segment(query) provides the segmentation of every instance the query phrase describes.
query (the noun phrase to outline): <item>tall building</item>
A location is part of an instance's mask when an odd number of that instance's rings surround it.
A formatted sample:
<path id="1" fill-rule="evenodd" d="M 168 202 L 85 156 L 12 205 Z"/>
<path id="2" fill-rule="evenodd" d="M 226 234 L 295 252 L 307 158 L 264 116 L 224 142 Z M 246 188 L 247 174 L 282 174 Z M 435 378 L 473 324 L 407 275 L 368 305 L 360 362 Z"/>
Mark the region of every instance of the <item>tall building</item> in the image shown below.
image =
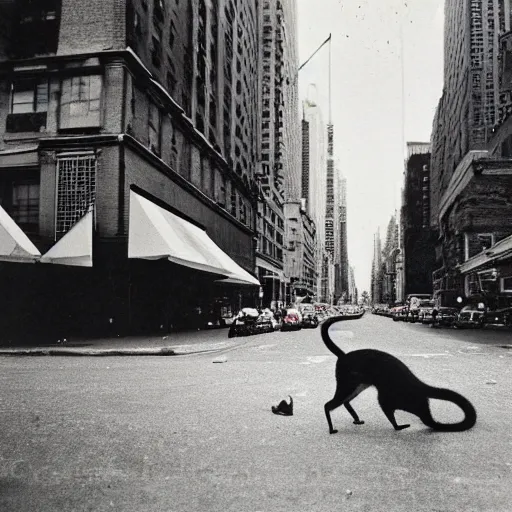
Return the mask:
<path id="1" fill-rule="evenodd" d="M 263 187 L 272 181 L 279 192 L 285 199 L 298 200 L 300 196 L 300 158 L 301 144 L 300 125 L 298 121 L 298 53 L 296 0 L 265 0 L 260 3 L 262 10 L 262 32 L 261 36 L 262 48 L 262 127 L 261 170 Z"/>
<path id="2" fill-rule="evenodd" d="M 335 292 L 336 300 L 349 296 L 349 285 L 348 276 L 349 270 L 348 253 L 347 230 L 347 180 L 338 169 L 336 173 L 338 183 L 336 197 L 336 207 L 338 213 L 336 225 L 337 225 L 337 234 L 336 238 L 337 242 L 335 249 L 335 264 L 336 268 L 335 283 Z"/>
<path id="3" fill-rule="evenodd" d="M 359 299 L 358 292 L 355 280 L 355 274 L 353 266 L 349 266 L 348 273 L 347 271 L 348 277 L 347 281 L 348 285 L 347 301 L 352 304 L 358 304 Z"/>
<path id="4" fill-rule="evenodd" d="M 302 146 L 302 196 L 305 200 L 306 210 L 313 220 L 316 227 L 316 253 L 315 260 L 317 264 L 317 291 L 321 294 L 322 286 L 322 274 L 326 279 L 327 273 L 322 271 L 325 249 L 324 245 L 325 235 L 325 200 L 327 191 L 326 168 L 326 153 L 325 128 L 319 106 L 311 99 L 303 101 L 303 109 L 302 132 L 303 137 Z"/>
<path id="5" fill-rule="evenodd" d="M 85 329 L 112 333 L 169 329 L 189 322 L 202 322 L 219 311 L 252 303 L 259 282 L 251 274 L 255 270 L 254 248 L 257 190 L 254 178 L 259 149 L 257 145 L 258 94 L 259 26 L 257 0 L 194 0 L 179 2 L 168 0 L 43 0 L 7 0 L 0 3 L 0 19 L 4 23 L 0 43 L 0 204 L 20 229 L 16 235 L 27 250 L 16 255 L 15 262 L 42 260 L 50 265 L 3 264 L 1 309 L 4 332 L 20 333 L 28 325 L 43 330 L 71 333 Z M 0 260 L 12 259 L 7 246 L 0 247 Z"/>
<path id="6" fill-rule="evenodd" d="M 307 213 L 304 207 L 303 201 L 287 201 L 284 206 L 285 218 L 286 237 L 288 241 L 288 249 L 285 254 L 285 264 L 290 280 L 290 285 L 287 289 L 286 298 L 286 303 L 294 303 L 298 298 L 313 297 L 317 294 L 316 284 L 316 265 L 315 252 L 316 228 L 312 219 Z"/>
<path id="7" fill-rule="evenodd" d="M 382 264 L 379 271 L 380 275 L 378 279 L 382 287 L 382 301 L 389 304 L 394 304 L 397 299 L 397 258 L 399 251 L 399 231 L 396 212 L 391 218 L 388 224 L 385 243 L 382 252 Z"/>
<path id="8" fill-rule="evenodd" d="M 382 267 L 382 252 L 380 234 L 379 229 L 375 235 L 374 233 L 374 240 L 373 247 L 374 245 L 371 274 L 371 302 L 374 304 L 378 304 L 383 302 L 383 298 L 382 275 L 381 271 Z"/>
<path id="9" fill-rule="evenodd" d="M 439 102 L 434 121 L 432 137 L 432 151 L 430 171 L 431 225 L 438 233 L 436 252 L 436 269 L 434 279 L 436 288 L 463 288 L 463 265 L 476 252 L 510 234 L 510 223 L 506 220 L 512 213 L 512 208 L 500 198 L 511 193 L 509 136 L 512 130 L 506 119 L 512 110 L 510 76 L 510 30 L 511 8 L 509 0 L 450 0 L 445 3 L 445 41 L 444 92 Z"/>
<path id="10" fill-rule="evenodd" d="M 325 240 L 325 201 L 327 188 L 326 177 L 326 147 L 325 128 L 320 107 L 312 100 L 308 99 L 303 102 L 303 114 L 302 131 L 303 135 L 302 186 L 302 196 L 306 201 L 306 208 L 308 212 L 314 220 L 317 227 L 317 236 L 322 237 L 321 240 Z"/>
<path id="11" fill-rule="evenodd" d="M 298 65 L 296 4 L 294 0 L 268 1 L 260 2 L 261 38 L 262 45 L 261 52 L 261 159 L 258 176 L 262 192 L 259 203 L 259 243 L 256 257 L 259 276 L 263 286 L 263 302 L 267 307 L 284 301 L 285 287 L 289 281 L 284 256 L 286 249 L 284 203 L 289 198 L 298 200 L 300 184 L 300 127 L 298 115 L 298 83 L 296 79 Z"/>
<path id="12" fill-rule="evenodd" d="M 325 217 L 325 248 L 330 257 L 335 260 L 335 248 L 337 241 L 336 233 L 337 227 L 335 226 L 337 214 L 336 209 L 336 199 L 335 201 L 337 178 L 334 172 L 334 152 L 333 125 L 330 120 L 327 126 L 327 155 L 326 178 L 326 195 L 325 206 L 326 210 Z"/>
<path id="13" fill-rule="evenodd" d="M 499 49 L 498 40 L 505 27 L 504 0 L 447 0 L 445 4 L 444 65 L 444 91 L 438 107 L 432 151 L 432 179 L 439 183 L 439 193 L 443 195 L 458 165 L 470 150 L 484 149 L 491 136 L 497 117 L 499 98 L 498 76 L 499 70 Z"/>
<path id="14" fill-rule="evenodd" d="M 435 269 L 435 235 L 430 225 L 430 143 L 407 142 L 407 158 L 402 200 L 401 220 L 403 273 L 404 279 L 403 287 L 405 295 L 412 293 L 432 293 L 432 274 Z"/>

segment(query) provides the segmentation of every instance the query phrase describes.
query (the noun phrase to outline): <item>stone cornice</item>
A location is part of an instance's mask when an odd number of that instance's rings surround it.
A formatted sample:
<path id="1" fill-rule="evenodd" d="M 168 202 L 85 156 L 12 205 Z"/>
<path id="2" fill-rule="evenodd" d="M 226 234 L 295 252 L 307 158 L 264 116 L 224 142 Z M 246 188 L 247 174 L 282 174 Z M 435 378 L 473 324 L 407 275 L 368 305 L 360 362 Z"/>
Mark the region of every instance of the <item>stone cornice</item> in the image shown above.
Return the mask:
<path id="1" fill-rule="evenodd" d="M 247 234 L 254 235 L 254 231 L 240 222 L 197 188 L 134 138 L 126 134 L 97 134 L 93 135 L 65 136 L 42 138 L 38 141 L 40 150 L 73 150 L 90 149 L 91 146 L 96 147 L 124 144 L 150 163 L 161 172 L 185 190 L 232 223 Z"/>

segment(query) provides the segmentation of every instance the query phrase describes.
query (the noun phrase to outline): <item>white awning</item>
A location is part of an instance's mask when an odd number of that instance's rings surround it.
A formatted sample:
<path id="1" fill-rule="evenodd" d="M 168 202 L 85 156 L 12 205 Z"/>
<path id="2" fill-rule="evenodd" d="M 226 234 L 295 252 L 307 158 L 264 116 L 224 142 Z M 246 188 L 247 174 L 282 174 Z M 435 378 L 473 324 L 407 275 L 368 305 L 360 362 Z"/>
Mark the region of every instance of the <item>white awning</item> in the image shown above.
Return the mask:
<path id="1" fill-rule="evenodd" d="M 259 286 L 260 282 L 241 267 L 214 243 L 204 230 L 162 208 L 133 191 L 130 191 L 130 205 L 128 251 L 128 258 L 152 260 L 165 258 L 177 264 L 203 271 L 220 275 L 226 278 L 219 281 L 233 283 Z"/>
<path id="2" fill-rule="evenodd" d="M 91 209 L 46 253 L 39 259 L 43 263 L 49 263 L 72 266 L 88 267 L 92 267 L 92 245 L 93 223 L 93 211 Z"/>
<path id="3" fill-rule="evenodd" d="M 39 251 L 22 230 L 0 205 L 0 261 L 34 263 L 39 259 L 40 255 Z"/>

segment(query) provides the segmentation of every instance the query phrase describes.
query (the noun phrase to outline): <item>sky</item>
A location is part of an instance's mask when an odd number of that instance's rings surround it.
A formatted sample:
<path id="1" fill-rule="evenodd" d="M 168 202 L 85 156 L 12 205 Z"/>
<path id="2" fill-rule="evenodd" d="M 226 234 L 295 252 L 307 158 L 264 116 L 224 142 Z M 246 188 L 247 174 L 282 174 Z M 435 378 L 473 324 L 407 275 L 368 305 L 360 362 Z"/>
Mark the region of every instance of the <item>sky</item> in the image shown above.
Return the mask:
<path id="1" fill-rule="evenodd" d="M 370 290 L 370 278 L 373 253 L 373 235 L 378 229 L 384 238 L 390 217 L 400 208 L 400 189 L 402 184 L 407 141 L 430 141 L 433 118 L 443 85 L 443 0 L 297 0 L 299 61 L 303 63 L 331 33 L 332 85 L 331 100 L 335 158 L 340 171 L 347 179 L 347 225 L 349 262 L 355 269 L 355 278 L 359 293 Z M 328 118 L 328 44 L 299 72 L 299 91 L 301 100 L 307 97 L 309 83 L 316 84 L 316 99 L 322 110 L 325 122 Z"/>

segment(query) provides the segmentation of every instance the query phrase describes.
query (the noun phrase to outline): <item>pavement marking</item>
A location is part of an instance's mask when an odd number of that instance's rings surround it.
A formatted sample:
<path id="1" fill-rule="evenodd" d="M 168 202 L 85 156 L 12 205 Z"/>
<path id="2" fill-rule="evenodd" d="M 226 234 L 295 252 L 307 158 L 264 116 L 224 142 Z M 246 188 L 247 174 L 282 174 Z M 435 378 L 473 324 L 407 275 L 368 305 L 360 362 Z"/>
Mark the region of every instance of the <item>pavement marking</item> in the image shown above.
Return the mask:
<path id="1" fill-rule="evenodd" d="M 460 349 L 457 352 L 461 354 L 468 355 L 485 355 L 488 353 L 484 352 L 476 352 L 473 350 L 479 350 L 479 347 L 466 347 L 468 348 Z"/>
<path id="2" fill-rule="evenodd" d="M 330 356 L 311 356 L 313 357 L 308 357 L 307 360 L 311 363 L 322 363 L 329 359 Z"/>
<path id="3" fill-rule="evenodd" d="M 350 338 L 348 339 L 354 338 L 354 332 L 352 331 L 343 331 L 339 330 L 341 331 L 335 331 L 335 336 L 337 337 L 346 338 Z"/>
<path id="4" fill-rule="evenodd" d="M 444 352 L 446 353 L 434 353 L 414 354 L 407 354 L 408 356 L 415 357 L 422 357 L 426 358 L 433 357 L 445 356 L 449 356 L 453 355 L 449 353 Z"/>

